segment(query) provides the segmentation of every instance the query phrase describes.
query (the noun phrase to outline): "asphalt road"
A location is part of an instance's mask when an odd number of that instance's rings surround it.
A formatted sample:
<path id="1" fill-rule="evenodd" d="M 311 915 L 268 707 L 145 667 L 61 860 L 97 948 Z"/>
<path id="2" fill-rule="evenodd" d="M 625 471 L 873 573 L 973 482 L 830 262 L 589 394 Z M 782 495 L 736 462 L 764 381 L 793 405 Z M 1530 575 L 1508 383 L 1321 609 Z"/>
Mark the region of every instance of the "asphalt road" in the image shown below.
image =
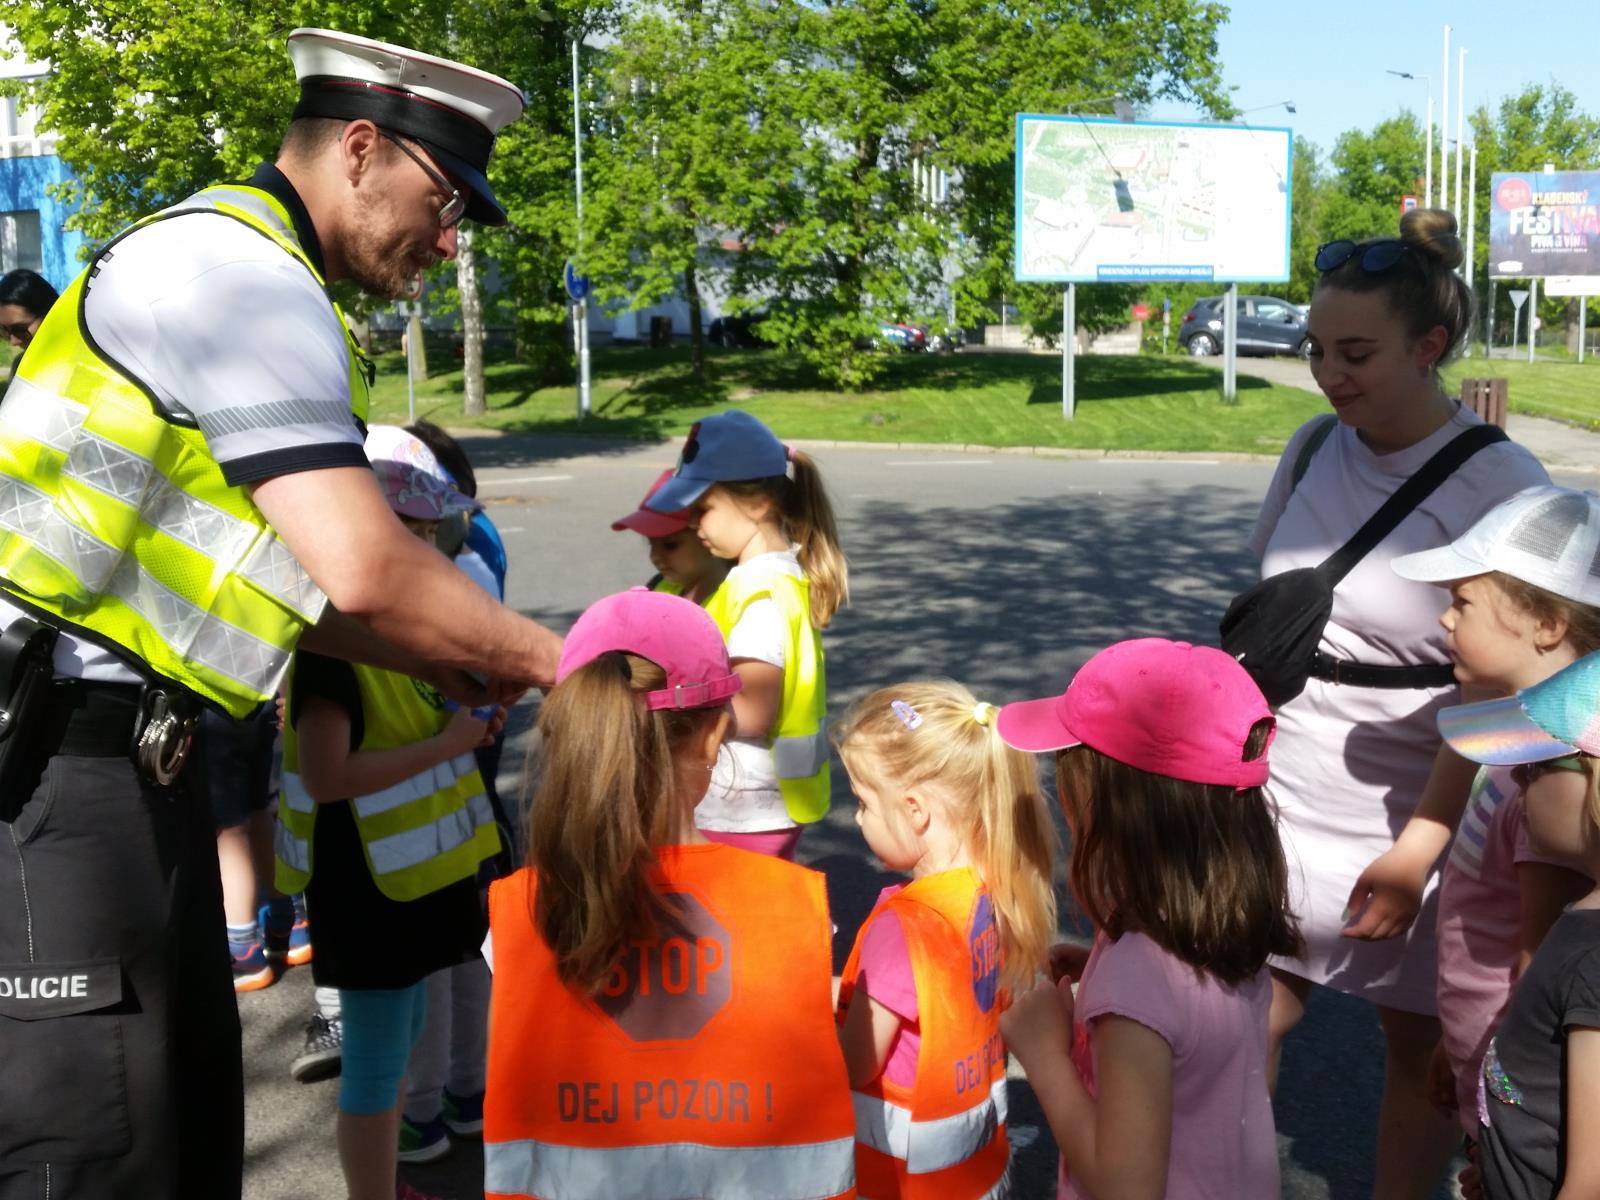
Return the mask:
<path id="1" fill-rule="evenodd" d="M 1271 469 L 1266 463 L 1057 459 L 856 447 L 816 450 L 836 507 L 852 570 L 852 601 L 827 633 L 831 710 L 837 711 L 872 687 L 927 674 L 955 676 L 994 702 L 1059 689 L 1087 656 L 1115 639 L 1148 634 L 1209 641 L 1226 600 L 1250 579 L 1243 542 Z M 674 446 L 544 442 L 482 437 L 465 442 L 478 468 L 482 493 L 509 547 L 511 605 L 563 631 L 593 598 L 643 581 L 651 572 L 639 536 L 610 531 L 609 522 L 633 507 L 657 471 L 674 463 Z M 1381 1046 L 1369 1009 L 1320 991 L 1285 1051 L 1277 1110 L 1286 1195 L 1301 1200 L 1362 1200 L 1370 1194 L 1370 1154 L 1381 1075 Z M 241 997 L 247 1085 L 246 1200 L 319 1200 L 344 1196 L 333 1141 L 337 1081 L 298 1085 L 287 1074 L 312 1003 L 310 969 L 301 967 L 270 988 Z M 841 967 L 855 930 L 888 877 L 876 867 L 855 829 L 842 771 L 835 771 L 834 811 L 801 841 L 801 859 L 827 873 Z M 1020 1198 L 1053 1197 L 1054 1149 L 1023 1078 L 1013 1083 L 1011 1128 Z M 405 1178 L 426 1191 L 457 1200 L 481 1195 L 481 1152 L 465 1141 L 440 1164 L 408 1169 Z M 516 709 L 501 779 L 502 795 L 519 797 L 532 701 Z M 1592 477 L 1577 473 L 1560 481 L 1583 487 Z"/>

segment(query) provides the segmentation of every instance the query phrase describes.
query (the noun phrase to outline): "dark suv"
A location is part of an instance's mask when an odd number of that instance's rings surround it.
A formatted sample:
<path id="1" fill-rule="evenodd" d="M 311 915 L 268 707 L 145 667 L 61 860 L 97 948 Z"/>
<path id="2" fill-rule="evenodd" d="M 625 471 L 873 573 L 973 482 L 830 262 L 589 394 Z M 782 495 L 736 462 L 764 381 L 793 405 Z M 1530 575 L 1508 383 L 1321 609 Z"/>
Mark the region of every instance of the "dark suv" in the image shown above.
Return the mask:
<path id="1" fill-rule="evenodd" d="M 1306 336 L 1305 317 L 1299 307 L 1275 297 L 1240 295 L 1237 299 L 1238 350 L 1240 354 L 1294 354 L 1304 358 L 1309 354 L 1309 341 Z M 1190 355 L 1205 356 L 1220 354 L 1223 342 L 1223 297 L 1211 297 L 1196 302 L 1183 316 L 1177 339 Z"/>

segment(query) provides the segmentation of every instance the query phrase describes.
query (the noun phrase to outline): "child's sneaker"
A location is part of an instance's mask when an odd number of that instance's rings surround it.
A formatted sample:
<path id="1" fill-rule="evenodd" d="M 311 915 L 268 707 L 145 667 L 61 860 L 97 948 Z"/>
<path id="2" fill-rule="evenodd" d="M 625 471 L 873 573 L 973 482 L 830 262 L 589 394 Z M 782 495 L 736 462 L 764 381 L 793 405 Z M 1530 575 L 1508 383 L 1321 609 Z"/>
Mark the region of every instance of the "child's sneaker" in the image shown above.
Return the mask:
<path id="1" fill-rule="evenodd" d="M 297 914 L 289 935 L 285 956 L 286 963 L 290 966 L 301 966 L 310 963 L 313 957 L 313 948 L 307 920 L 303 915 Z"/>
<path id="2" fill-rule="evenodd" d="M 314 1012 L 306 1028 L 304 1051 L 291 1063 L 291 1077 L 300 1082 L 312 1082 L 340 1074 L 342 1069 L 342 1020 L 340 1016 L 327 1018 L 320 1011 Z"/>
<path id="3" fill-rule="evenodd" d="M 423 1192 L 401 1179 L 397 1184 L 396 1200 L 441 1200 L 441 1198 L 430 1193 Z"/>
<path id="4" fill-rule="evenodd" d="M 290 907 L 288 901 L 275 901 L 261 907 L 258 918 L 268 959 L 289 966 L 302 966 L 312 961 L 312 946 L 307 918 L 299 906 Z"/>
<path id="5" fill-rule="evenodd" d="M 452 1148 L 447 1127 L 442 1117 L 437 1116 L 424 1123 L 416 1124 L 401 1116 L 397 1157 L 399 1162 L 415 1164 L 433 1162 L 447 1155 Z"/>
<path id="6" fill-rule="evenodd" d="M 235 993 L 241 993 L 262 989 L 274 983 L 274 970 L 267 960 L 261 941 L 252 942 L 245 954 L 232 956 L 232 970 Z"/>
<path id="7" fill-rule="evenodd" d="M 452 1133 L 462 1136 L 481 1136 L 483 1128 L 483 1112 L 484 1092 L 469 1096 L 461 1096 L 444 1089 L 442 1101 L 442 1119 Z"/>

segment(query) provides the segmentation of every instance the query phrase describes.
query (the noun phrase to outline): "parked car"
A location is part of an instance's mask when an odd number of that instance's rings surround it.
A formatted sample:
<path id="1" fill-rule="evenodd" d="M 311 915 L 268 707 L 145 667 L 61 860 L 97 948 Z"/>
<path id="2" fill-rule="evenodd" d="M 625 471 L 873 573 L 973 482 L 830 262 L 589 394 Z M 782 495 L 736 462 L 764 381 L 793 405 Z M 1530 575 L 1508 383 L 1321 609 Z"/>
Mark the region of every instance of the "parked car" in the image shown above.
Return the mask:
<path id="1" fill-rule="evenodd" d="M 903 323 L 885 322 L 879 324 L 878 340 L 880 344 L 888 348 L 895 348 L 905 352 L 921 351 L 927 349 L 927 333 L 922 327 Z"/>
<path id="2" fill-rule="evenodd" d="M 754 327 L 768 317 L 765 311 L 720 316 L 712 320 L 707 330 L 707 339 L 714 345 L 730 348 L 768 348 L 773 344 L 756 333 Z"/>
<path id="3" fill-rule="evenodd" d="M 1306 333 L 1306 318 L 1300 307 L 1276 297 L 1241 295 L 1237 299 L 1237 345 L 1240 354 L 1294 354 L 1304 358 L 1309 354 L 1310 345 Z M 1223 346 L 1223 296 L 1201 299 L 1183 314 L 1177 340 L 1192 356 L 1207 356 L 1221 353 Z"/>

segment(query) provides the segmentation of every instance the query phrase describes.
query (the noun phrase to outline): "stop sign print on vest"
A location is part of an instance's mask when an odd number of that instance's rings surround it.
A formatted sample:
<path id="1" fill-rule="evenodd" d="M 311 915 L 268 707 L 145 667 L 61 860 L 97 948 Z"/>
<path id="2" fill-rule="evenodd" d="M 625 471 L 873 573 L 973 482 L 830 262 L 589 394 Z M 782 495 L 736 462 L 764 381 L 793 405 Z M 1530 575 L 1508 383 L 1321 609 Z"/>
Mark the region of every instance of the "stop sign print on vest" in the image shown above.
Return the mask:
<path id="1" fill-rule="evenodd" d="M 655 940 L 630 944 L 595 998 L 597 1004 L 632 1040 L 639 1042 L 681 1041 L 696 1037 L 727 1004 L 731 995 L 731 935 L 694 895 L 677 892 L 663 894 L 664 901 L 677 915 L 662 918 Z"/>

